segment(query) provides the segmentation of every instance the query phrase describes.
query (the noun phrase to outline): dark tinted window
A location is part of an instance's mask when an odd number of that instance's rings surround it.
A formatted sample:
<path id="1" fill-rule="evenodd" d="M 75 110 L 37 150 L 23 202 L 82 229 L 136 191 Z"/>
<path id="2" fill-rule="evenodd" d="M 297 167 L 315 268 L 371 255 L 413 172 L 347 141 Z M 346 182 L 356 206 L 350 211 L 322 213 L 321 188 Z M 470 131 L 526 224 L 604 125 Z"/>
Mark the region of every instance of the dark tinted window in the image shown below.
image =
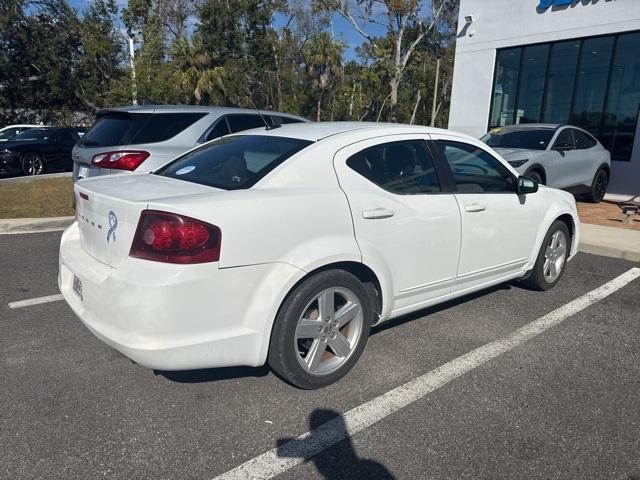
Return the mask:
<path id="1" fill-rule="evenodd" d="M 554 144 L 554 148 L 561 148 L 565 149 L 570 148 L 574 148 L 574 141 L 572 133 L 572 129 L 564 128 L 559 134 Z"/>
<path id="2" fill-rule="evenodd" d="M 515 192 L 515 179 L 506 167 L 490 154 L 482 149 L 466 143 L 440 140 L 436 144 L 451 168 L 456 186 L 457 191 L 461 193 L 480 193 Z"/>
<path id="3" fill-rule="evenodd" d="M 64 131 L 60 133 L 59 133 L 56 139 L 58 142 L 65 143 L 73 144 L 76 142 L 76 138 L 72 132 L 68 131 Z"/>
<path id="4" fill-rule="evenodd" d="M 8 129 L 1 132 L 0 133 L 0 139 L 5 140 L 7 140 L 13 137 L 19 132 L 19 128 L 11 128 L 13 129 Z"/>
<path id="5" fill-rule="evenodd" d="M 425 142 L 420 140 L 388 143 L 369 148 L 350 157 L 347 161 L 348 166 L 372 182 L 384 189 L 397 194 L 414 194 L 440 192 L 440 187 L 434 164 Z"/>
<path id="6" fill-rule="evenodd" d="M 230 134 L 229 129 L 225 118 L 221 118 L 206 136 L 204 141 L 210 141 L 223 136 Z"/>
<path id="7" fill-rule="evenodd" d="M 140 144 L 153 143 L 165 141 L 177 135 L 207 114 L 200 112 L 198 113 L 154 113 L 134 136 L 130 143 L 135 144 Z"/>
<path id="8" fill-rule="evenodd" d="M 51 129 L 47 129 L 33 128 L 35 129 L 26 130 L 16 135 L 13 139 L 17 141 L 28 140 L 46 140 L 50 138 L 53 132 Z"/>
<path id="9" fill-rule="evenodd" d="M 249 188 L 277 166 L 296 153 L 312 143 L 308 141 L 282 137 L 250 135 L 246 136 L 233 136 L 220 139 L 182 156 L 158 172 L 160 175 L 228 190 L 243 189 Z"/>
<path id="10" fill-rule="evenodd" d="M 580 59 L 575 88 L 573 113 L 570 123 L 588 130 L 599 129 L 601 123 L 608 80 L 614 42 L 614 36 L 585 39 Z"/>
<path id="11" fill-rule="evenodd" d="M 278 119 L 281 125 L 282 124 L 301 123 L 303 123 L 303 121 L 298 119 L 287 117 L 273 117 Z"/>
<path id="12" fill-rule="evenodd" d="M 91 147 L 104 146 L 114 146 L 127 145 L 148 119 L 152 115 L 148 113 L 138 113 L 132 114 L 126 113 L 114 112 L 105 114 L 99 117 L 87 134 L 83 136 L 80 144 Z"/>
<path id="13" fill-rule="evenodd" d="M 579 130 L 573 129 L 573 131 L 575 146 L 576 149 L 587 149 L 592 148 L 596 145 L 596 141 L 592 137 L 585 133 Z"/>
<path id="14" fill-rule="evenodd" d="M 544 111 L 543 121 L 547 123 L 568 123 L 571 111 L 571 105 L 573 94 L 574 81 L 580 50 L 580 41 L 573 40 L 566 42 L 560 42 L 552 45 L 549 63 L 549 71 L 547 77 L 547 94 Z"/>
<path id="15" fill-rule="evenodd" d="M 514 123 L 515 102 L 519 77 L 521 54 L 521 48 L 508 49 L 500 50 L 497 55 L 496 73 L 494 87 L 494 97 L 493 97 L 491 118 L 490 122 L 492 126 L 499 126 L 510 125 Z"/>
<path id="16" fill-rule="evenodd" d="M 234 133 L 246 130 L 255 128 L 264 127 L 265 125 L 262 119 L 257 115 L 230 115 L 228 118 L 229 126 L 232 133 Z"/>
<path id="17" fill-rule="evenodd" d="M 550 129 L 519 129 L 495 128 L 480 139 L 492 148 L 518 148 L 536 150 L 545 150 L 554 134 L 554 130 Z"/>
<path id="18" fill-rule="evenodd" d="M 545 82 L 549 51 L 549 44 L 532 46 L 524 48 L 522 62 L 522 70 L 520 76 L 520 82 L 518 92 L 515 124 L 538 122 L 542 108 L 543 94 Z"/>

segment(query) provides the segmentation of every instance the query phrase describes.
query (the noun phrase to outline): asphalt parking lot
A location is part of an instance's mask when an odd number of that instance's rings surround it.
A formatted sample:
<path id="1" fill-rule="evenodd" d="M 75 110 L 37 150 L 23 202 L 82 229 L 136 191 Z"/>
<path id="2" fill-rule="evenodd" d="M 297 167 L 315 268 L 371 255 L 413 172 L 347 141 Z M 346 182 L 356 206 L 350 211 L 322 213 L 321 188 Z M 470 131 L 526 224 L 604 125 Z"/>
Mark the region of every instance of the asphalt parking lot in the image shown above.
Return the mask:
<path id="1" fill-rule="evenodd" d="M 256 457 L 275 449 L 269 464 L 280 478 L 368 479 L 373 478 L 507 478 L 640 479 L 640 277 L 545 330 L 448 380 L 392 412 L 382 402 L 376 420 L 360 428 L 349 415 L 368 402 L 388 399 L 387 392 L 405 392 L 404 386 L 442 371 L 439 367 L 459 362 L 460 357 L 509 335 L 611 281 L 640 264 L 580 253 L 570 264 L 558 288 L 545 293 L 528 291 L 515 284 L 502 286 L 392 322 L 374 331 L 363 355 L 353 371 L 343 381 L 320 391 L 301 391 L 282 382 L 265 367 L 181 372 L 154 372 L 134 364 L 93 337 L 61 301 L 10 309 L 8 302 L 57 294 L 57 250 L 60 233 L 0 236 L 0 339 L 2 382 L 0 392 L 0 478 L 21 479 L 153 478 L 213 479 L 243 464 L 247 467 L 226 478 L 244 478 L 259 471 Z M 328 421 L 343 439 L 305 461 L 290 461 L 310 444 L 322 444 L 323 427 Z M 302 439 L 294 438 L 310 430 L 315 432 Z"/>

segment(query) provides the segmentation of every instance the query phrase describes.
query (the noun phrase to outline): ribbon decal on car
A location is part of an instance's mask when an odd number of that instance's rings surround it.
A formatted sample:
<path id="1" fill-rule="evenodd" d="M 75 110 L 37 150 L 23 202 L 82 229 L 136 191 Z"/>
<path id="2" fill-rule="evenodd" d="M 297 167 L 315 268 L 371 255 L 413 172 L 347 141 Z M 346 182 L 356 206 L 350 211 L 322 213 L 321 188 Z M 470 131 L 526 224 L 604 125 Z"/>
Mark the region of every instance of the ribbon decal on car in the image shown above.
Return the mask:
<path id="1" fill-rule="evenodd" d="M 109 211 L 108 218 L 109 224 L 109 228 L 107 236 L 107 241 L 109 244 L 109 242 L 112 237 L 114 244 L 116 240 L 115 230 L 116 232 L 118 222 L 116 214 L 112 211 Z"/>

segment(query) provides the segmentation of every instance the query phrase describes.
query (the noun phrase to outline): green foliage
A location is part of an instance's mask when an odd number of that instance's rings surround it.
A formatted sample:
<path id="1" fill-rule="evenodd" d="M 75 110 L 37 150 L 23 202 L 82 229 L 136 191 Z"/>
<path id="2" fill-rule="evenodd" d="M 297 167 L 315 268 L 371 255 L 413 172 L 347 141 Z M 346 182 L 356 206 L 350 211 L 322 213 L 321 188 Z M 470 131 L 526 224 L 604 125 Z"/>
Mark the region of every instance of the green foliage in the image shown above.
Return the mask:
<path id="1" fill-rule="evenodd" d="M 305 0 L 131 0 L 119 11 L 116 0 L 90 0 L 82 12 L 73 9 L 66 0 L 3 0 L 0 4 L 0 122 L 31 121 L 78 123 L 73 111 L 91 115 L 100 108 L 131 103 L 135 92 L 138 99 L 169 103 L 257 107 L 291 112 L 319 120 L 385 120 L 390 117 L 408 123 L 415 112 L 415 123 L 431 123 L 436 60 L 441 59 L 435 125 L 446 126 L 453 61 L 457 4 L 454 0 L 438 0 L 445 6 L 436 24 L 415 47 L 402 70 L 397 90 L 397 105 L 390 106 L 390 86 L 397 72 L 396 50 L 399 21 L 407 17 L 400 54 L 404 54 L 412 41 L 425 31 L 416 14 L 419 4 L 414 0 L 386 0 L 382 4 L 390 11 L 388 32 L 380 37 L 364 37 L 355 59 L 345 60 L 345 45 L 335 39 L 329 29 L 330 11 L 348 0 L 317 0 L 313 12 Z M 372 0 L 351 0 L 365 14 L 375 14 Z M 128 51 L 129 36 L 135 45 L 135 84 Z"/>

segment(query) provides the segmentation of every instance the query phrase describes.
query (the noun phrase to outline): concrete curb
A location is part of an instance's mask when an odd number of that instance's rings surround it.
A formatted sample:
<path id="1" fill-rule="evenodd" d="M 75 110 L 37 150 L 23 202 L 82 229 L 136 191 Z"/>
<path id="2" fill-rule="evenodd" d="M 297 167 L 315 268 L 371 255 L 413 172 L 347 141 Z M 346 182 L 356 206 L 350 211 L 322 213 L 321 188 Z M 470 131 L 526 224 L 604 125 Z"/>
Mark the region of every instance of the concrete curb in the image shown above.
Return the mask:
<path id="1" fill-rule="evenodd" d="M 27 176 L 15 177 L 0 179 L 0 186 L 5 185 L 17 184 L 24 183 L 28 183 L 55 178 L 63 178 L 72 176 L 72 172 L 64 172 L 60 173 L 45 174 L 34 176 Z"/>
<path id="2" fill-rule="evenodd" d="M 579 247 L 579 251 L 592 254 L 623 259 L 636 262 L 640 262 L 640 231 L 623 229 L 619 228 L 588 224 L 582 224 L 581 235 L 581 241 Z"/>
<path id="3" fill-rule="evenodd" d="M 39 233 L 61 231 L 65 229 L 75 221 L 75 217 L 70 216 L 66 217 L 32 218 L 0 219 L 0 235 L 13 234 Z"/>

